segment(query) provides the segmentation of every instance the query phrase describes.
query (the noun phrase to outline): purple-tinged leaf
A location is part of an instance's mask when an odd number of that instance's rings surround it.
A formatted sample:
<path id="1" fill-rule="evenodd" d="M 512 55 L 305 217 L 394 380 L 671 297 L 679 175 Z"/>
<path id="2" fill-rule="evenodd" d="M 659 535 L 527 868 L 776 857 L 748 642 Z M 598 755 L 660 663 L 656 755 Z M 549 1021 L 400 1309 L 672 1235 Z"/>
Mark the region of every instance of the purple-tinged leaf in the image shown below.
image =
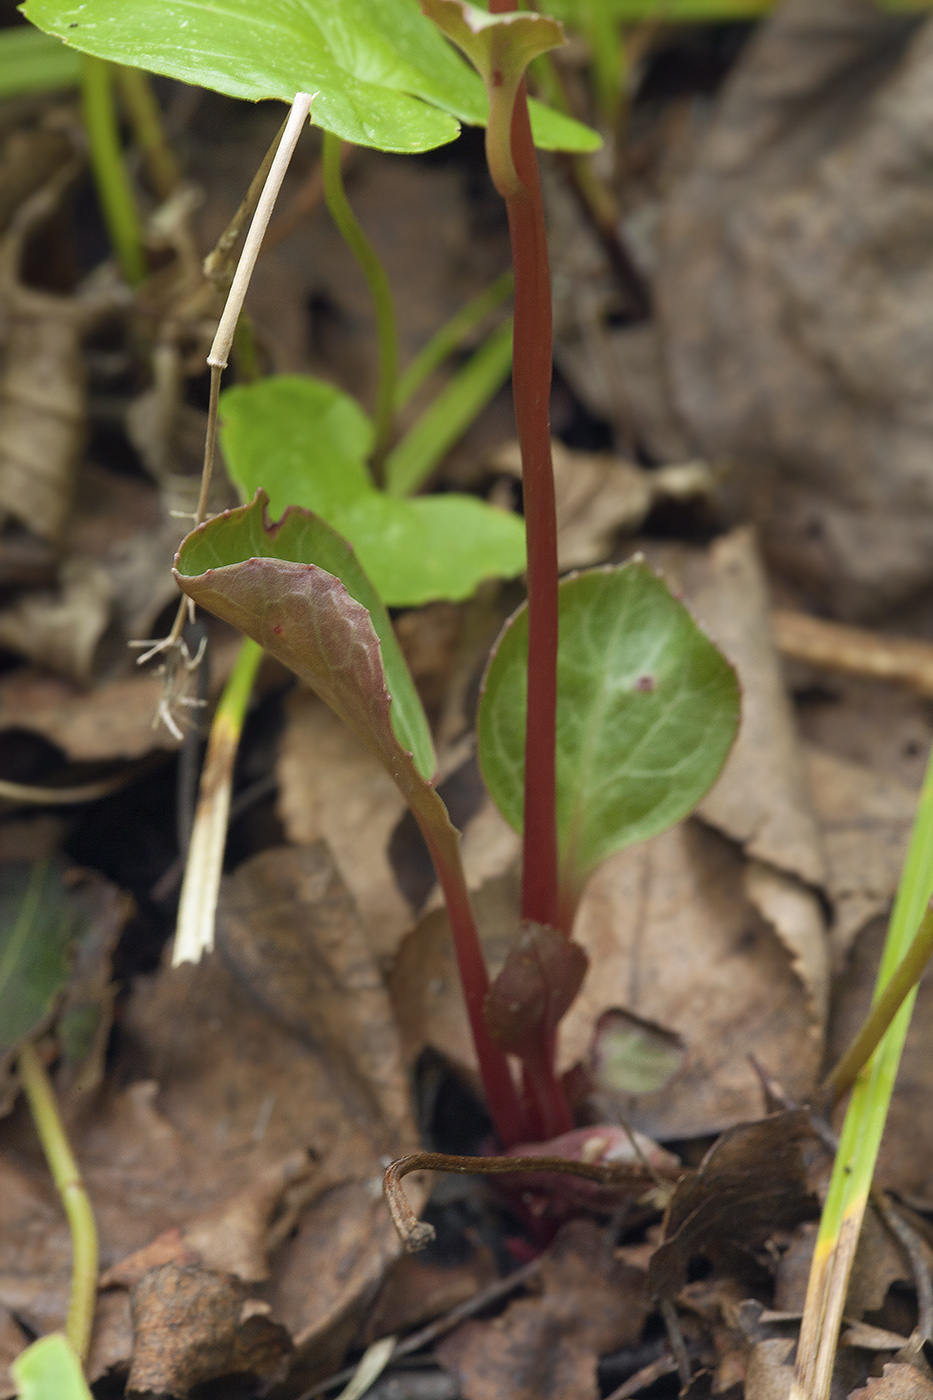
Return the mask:
<path id="1" fill-rule="evenodd" d="M 585 950 L 556 929 L 529 922 L 524 927 L 485 999 L 484 1016 L 492 1039 L 505 1050 L 521 1057 L 533 1056 L 552 1035 L 580 989 L 588 964 Z"/>

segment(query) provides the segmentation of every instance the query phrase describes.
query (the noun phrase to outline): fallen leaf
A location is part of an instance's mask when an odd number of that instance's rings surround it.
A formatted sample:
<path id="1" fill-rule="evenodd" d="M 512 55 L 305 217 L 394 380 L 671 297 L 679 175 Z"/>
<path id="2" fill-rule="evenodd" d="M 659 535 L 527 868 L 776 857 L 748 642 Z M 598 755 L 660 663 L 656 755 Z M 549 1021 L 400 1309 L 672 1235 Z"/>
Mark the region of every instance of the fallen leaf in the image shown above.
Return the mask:
<path id="1" fill-rule="evenodd" d="M 619 535 L 636 533 L 654 505 L 663 500 L 687 500 L 711 494 L 713 478 L 709 468 L 702 463 L 690 462 L 647 470 L 610 454 L 574 451 L 555 439 L 552 444 L 558 535 L 558 558 L 561 571 L 589 566 L 607 560 Z M 490 467 L 521 479 L 521 454 L 518 442 L 508 444 L 490 458 Z"/>
<path id="2" fill-rule="evenodd" d="M 25 668 L 11 672 L 0 679 L 0 729 L 21 729 L 41 735 L 57 745 L 74 761 L 140 757 L 155 748 L 176 748 L 178 743 L 164 726 L 154 729 L 153 720 L 163 693 L 163 683 L 158 676 L 138 673 L 85 692 L 73 683 Z"/>
<path id="3" fill-rule="evenodd" d="M 933 1395 L 933 1384 L 928 1376 L 912 1365 L 902 1362 L 891 1362 L 884 1365 L 882 1376 L 869 1379 L 864 1388 L 852 1392 L 848 1400 L 930 1400 Z"/>
<path id="4" fill-rule="evenodd" d="M 267 1306 L 250 1298 L 247 1287 L 231 1277 L 203 1269 L 169 1263 L 148 1272 L 134 1288 L 132 1298 L 134 1349 L 128 1384 L 129 1391 L 184 1397 L 199 1383 L 221 1377 L 249 1375 L 266 1381 L 284 1379 L 291 1345 L 287 1331 L 267 1317 Z"/>
<path id="5" fill-rule="evenodd" d="M 599 1356 L 639 1339 L 649 1305 L 644 1274 L 615 1259 L 606 1233 L 590 1221 L 576 1220 L 564 1226 L 541 1261 L 542 1296 L 512 1302 L 501 1317 L 489 1322 L 470 1321 L 456 1330 L 436 1348 L 441 1364 L 457 1381 L 466 1400 L 592 1400 L 599 1396 L 596 1371 Z"/>
<path id="6" fill-rule="evenodd" d="M 872 919 L 888 909 L 896 892 L 919 794 L 890 773 L 847 760 L 824 749 L 808 745 L 806 755 L 810 794 L 820 827 L 827 864 L 826 888 L 835 910 L 829 934 L 836 966 L 841 967 L 856 936 Z"/>
<path id="7" fill-rule="evenodd" d="M 813 1135 L 806 1110 L 792 1110 L 752 1123 L 736 1125 L 721 1136 L 706 1155 L 698 1170 L 685 1175 L 674 1189 L 664 1220 L 664 1240 L 652 1256 L 649 1273 L 653 1290 L 663 1298 L 673 1299 L 686 1281 L 691 1258 L 734 1242 L 753 1247 L 762 1243 L 775 1231 L 817 1216 L 819 1205 L 808 1189 L 801 1145 Z"/>
<path id="8" fill-rule="evenodd" d="M 381 763 L 318 698 L 301 688 L 290 695 L 286 704 L 286 722 L 278 757 L 279 809 L 286 833 L 292 842 L 308 845 L 324 837 L 337 866 L 355 900 L 376 956 L 391 955 L 412 921 L 412 909 L 399 890 L 387 853 L 391 834 L 407 809 L 404 799 Z"/>
<path id="9" fill-rule="evenodd" d="M 929 583 L 933 541 L 928 474 L 918 467 L 926 452 L 925 403 L 931 367 L 922 312 L 930 293 L 931 261 L 914 255 L 914 241 L 931 215 L 924 149 L 933 31 L 909 18 L 850 0 L 829 0 L 818 8 L 803 0 L 780 6 L 756 32 L 730 75 L 688 172 L 672 188 L 661 218 L 655 286 L 669 381 L 678 415 L 698 452 L 737 460 L 735 485 L 763 532 L 767 552 L 838 616 L 873 614 Z"/>
<path id="10" fill-rule="evenodd" d="M 414 1125 L 400 1113 L 407 1087 L 393 1039 L 391 1011 L 352 915 L 352 905 L 321 850 L 291 852 L 277 868 L 290 894 L 290 929 L 283 902 L 272 925 L 263 928 L 262 908 L 254 902 L 257 948 L 265 948 L 272 963 L 264 979 L 259 952 L 246 959 L 249 890 L 267 889 L 246 863 L 220 898 L 219 925 L 225 930 L 229 898 L 237 961 L 257 982 L 257 995 L 271 999 L 281 973 L 270 930 L 278 929 L 291 979 L 284 1010 L 294 1026 L 304 997 L 308 1017 L 300 1038 L 273 1017 L 216 953 L 198 964 L 138 978 L 120 1013 L 114 1061 L 105 1086 L 73 1126 L 74 1147 L 95 1209 L 105 1270 L 168 1231 L 191 1223 L 198 1246 L 220 1249 L 224 1214 L 254 1222 L 253 1245 L 266 1249 L 278 1238 L 261 1228 L 270 1179 L 296 1154 L 315 1153 L 322 1167 L 309 1186 L 314 1199 L 299 1217 L 295 1234 L 280 1245 L 266 1299 L 299 1348 L 296 1366 L 332 1363 L 358 1326 L 361 1300 L 371 1295 L 400 1246 L 381 1198 L 381 1155 L 410 1151 L 417 1141 Z M 27 1116 L 18 1112 L 0 1126 L 0 1301 L 38 1333 L 54 1329 L 64 1319 L 70 1280 L 70 1238 Z M 328 1052 L 313 1047 L 315 1010 L 325 994 L 321 967 L 329 969 L 331 998 L 361 999 L 370 1021 L 358 1048 L 359 1020 L 346 1027 L 352 1044 L 335 1070 L 330 1063 L 337 1018 L 332 1019 Z M 107 1344 L 92 1355 L 92 1379 L 129 1359 L 130 1336 L 121 1321 L 116 1290 Z M 339 959 L 326 962 L 307 934 L 316 917 L 347 942 L 345 973 L 356 979 L 342 992 L 338 985 Z M 279 852 L 256 858 L 265 877 Z M 316 915 L 311 902 L 323 896 L 331 903 Z M 375 1084 L 366 1081 L 367 1064 L 376 1072 Z M 283 1219 L 292 1219 L 286 1190 Z"/>

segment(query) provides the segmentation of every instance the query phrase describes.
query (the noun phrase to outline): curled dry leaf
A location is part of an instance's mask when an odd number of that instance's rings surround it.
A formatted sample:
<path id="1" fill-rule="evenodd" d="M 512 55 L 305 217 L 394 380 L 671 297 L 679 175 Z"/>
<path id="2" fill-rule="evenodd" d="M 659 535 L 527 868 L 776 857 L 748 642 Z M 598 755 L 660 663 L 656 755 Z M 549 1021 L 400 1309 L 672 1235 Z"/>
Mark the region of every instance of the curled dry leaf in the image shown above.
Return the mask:
<path id="1" fill-rule="evenodd" d="M 196 1267 L 167 1263 L 152 1270 L 136 1284 L 132 1296 L 134 1349 L 128 1384 L 129 1391 L 184 1397 L 199 1383 L 225 1376 L 248 1375 L 266 1381 L 283 1379 L 292 1345 L 286 1329 L 267 1317 L 267 1306 L 250 1298 L 246 1286 L 232 1277 Z"/>
<path id="2" fill-rule="evenodd" d="M 652 1257 L 649 1271 L 653 1290 L 663 1298 L 673 1299 L 686 1281 L 692 1257 L 734 1241 L 751 1247 L 763 1243 L 775 1230 L 792 1226 L 818 1215 L 818 1204 L 808 1189 L 801 1144 L 813 1136 L 806 1111 L 793 1110 L 730 1129 L 713 1145 L 697 1171 L 685 1175 L 675 1188 L 664 1220 L 664 1240 Z"/>
<path id="3" fill-rule="evenodd" d="M 591 1222 L 580 1220 L 565 1224 L 541 1261 L 542 1296 L 514 1301 L 498 1320 L 467 1322 L 438 1346 L 440 1364 L 455 1377 L 466 1400 L 598 1400 L 596 1369 L 599 1356 L 639 1339 L 649 1305 L 645 1274 L 616 1259 L 607 1235 Z"/>

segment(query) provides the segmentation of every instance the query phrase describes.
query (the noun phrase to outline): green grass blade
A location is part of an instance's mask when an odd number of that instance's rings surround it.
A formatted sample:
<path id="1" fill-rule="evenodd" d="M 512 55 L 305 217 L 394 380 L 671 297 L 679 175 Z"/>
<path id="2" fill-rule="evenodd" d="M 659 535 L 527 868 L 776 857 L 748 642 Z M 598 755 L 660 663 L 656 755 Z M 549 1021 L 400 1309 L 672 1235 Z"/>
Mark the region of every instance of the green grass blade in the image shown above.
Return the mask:
<path id="1" fill-rule="evenodd" d="M 511 318 L 493 333 L 442 391 L 386 459 L 386 491 L 393 496 L 403 496 L 418 490 L 437 464 L 506 380 L 510 371 L 512 356 L 512 323 Z"/>
<path id="2" fill-rule="evenodd" d="M 916 995 L 916 987 L 908 995 L 872 1057 L 857 1078 L 846 1115 L 816 1243 L 802 1327 L 793 1397 L 798 1400 L 824 1400 L 829 1393 L 833 1364 L 848 1281 L 894 1085 Z M 933 758 L 931 754 L 872 999 L 875 1003 L 910 948 L 933 891 Z"/>

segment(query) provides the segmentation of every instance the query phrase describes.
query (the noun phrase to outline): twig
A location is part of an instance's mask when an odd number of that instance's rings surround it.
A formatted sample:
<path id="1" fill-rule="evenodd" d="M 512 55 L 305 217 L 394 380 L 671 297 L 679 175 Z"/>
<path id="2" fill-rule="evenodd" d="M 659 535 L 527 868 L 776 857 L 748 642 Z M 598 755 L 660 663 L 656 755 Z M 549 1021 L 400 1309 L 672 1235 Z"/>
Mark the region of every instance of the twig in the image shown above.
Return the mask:
<path id="1" fill-rule="evenodd" d="M 689 1357 L 673 1303 L 666 1298 L 659 1301 L 659 1309 L 667 1332 L 672 1355 L 683 1392 L 689 1387 L 691 1379 L 691 1369 Z"/>
<path id="2" fill-rule="evenodd" d="M 383 1189 L 389 1210 L 398 1233 L 410 1252 L 422 1249 L 436 1237 L 431 1224 L 417 1219 L 401 1187 L 401 1179 L 410 1172 L 429 1170 L 462 1174 L 512 1174 L 520 1172 L 546 1173 L 577 1176 L 604 1185 L 635 1183 L 654 1183 L 654 1173 L 638 1163 L 628 1162 L 593 1163 L 556 1156 L 498 1156 L 478 1157 L 439 1153 L 421 1152 L 406 1156 L 392 1163 L 384 1172 Z"/>
<path id="3" fill-rule="evenodd" d="M 86 1360 L 92 1331 L 98 1279 L 98 1242 L 93 1212 L 61 1118 L 52 1085 L 34 1044 L 30 1040 L 19 1051 L 18 1066 L 23 1089 L 50 1170 L 68 1219 L 72 1241 L 72 1282 L 65 1334 L 82 1361 Z"/>
<path id="4" fill-rule="evenodd" d="M 918 1317 L 912 1340 L 921 1345 L 933 1338 L 933 1282 L 920 1235 L 900 1214 L 885 1194 L 876 1188 L 872 1190 L 872 1202 L 885 1225 L 898 1241 L 905 1253 L 912 1270 L 917 1297 Z"/>
<path id="5" fill-rule="evenodd" d="M 889 638 L 870 631 L 846 626 L 792 611 L 776 610 L 770 616 L 777 646 L 785 655 L 817 666 L 851 675 L 875 678 L 904 684 L 922 695 L 933 696 L 933 646 L 927 643 L 900 638 Z"/>
<path id="6" fill-rule="evenodd" d="M 627 1400 L 665 1376 L 678 1371 L 678 1364 L 671 1355 L 665 1355 L 639 1369 L 607 1397 L 607 1400 Z"/>

